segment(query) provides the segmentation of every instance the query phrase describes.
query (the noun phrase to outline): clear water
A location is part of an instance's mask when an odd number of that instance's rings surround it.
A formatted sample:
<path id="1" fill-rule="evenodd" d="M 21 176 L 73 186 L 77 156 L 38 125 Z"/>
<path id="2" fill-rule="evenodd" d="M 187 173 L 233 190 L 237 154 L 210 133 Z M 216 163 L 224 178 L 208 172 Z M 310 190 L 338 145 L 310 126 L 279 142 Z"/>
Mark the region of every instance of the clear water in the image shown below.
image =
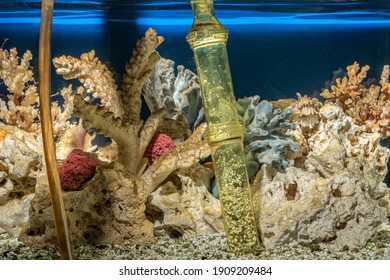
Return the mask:
<path id="1" fill-rule="evenodd" d="M 328 81 L 332 79 L 332 72 L 350 65 L 355 61 L 371 66 L 370 77 L 379 78 L 384 64 L 390 64 L 390 0 L 344 1 L 297 1 L 215 0 L 215 11 L 218 18 L 229 30 L 228 51 L 236 96 L 240 97 L 258 94 L 264 99 L 273 100 L 288 97 L 295 97 L 296 92 L 309 95 L 318 94 Z M 101 61 L 108 63 L 120 81 L 126 60 L 130 57 L 136 40 L 140 38 L 148 27 L 152 27 L 167 40 L 158 49 L 160 55 L 195 71 L 193 55 L 185 37 L 192 24 L 192 16 L 189 1 L 140 1 L 77 1 L 55 0 L 55 9 L 53 23 L 53 56 L 66 55 L 77 56 L 94 48 Z M 5 48 L 17 47 L 21 53 L 30 48 L 37 57 L 39 29 L 40 1 L 32 0 L 1 0 L 0 5 L 0 38 L 10 38 L 5 44 Z M 52 86 L 61 88 L 66 82 L 59 78 Z"/>

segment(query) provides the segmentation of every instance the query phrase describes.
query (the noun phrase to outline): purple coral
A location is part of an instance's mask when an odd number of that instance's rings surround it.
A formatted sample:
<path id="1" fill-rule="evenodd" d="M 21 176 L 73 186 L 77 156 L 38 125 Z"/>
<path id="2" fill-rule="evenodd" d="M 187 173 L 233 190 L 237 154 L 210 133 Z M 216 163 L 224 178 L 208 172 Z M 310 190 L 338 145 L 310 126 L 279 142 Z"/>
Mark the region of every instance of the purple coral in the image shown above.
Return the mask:
<path id="1" fill-rule="evenodd" d="M 168 135 L 160 133 L 156 133 L 152 138 L 147 147 L 144 153 L 144 157 L 147 157 L 150 165 L 158 158 L 165 153 L 175 148 L 176 146 L 173 141 Z"/>
<path id="2" fill-rule="evenodd" d="M 61 165 L 59 169 L 59 173 L 61 182 L 61 186 L 62 190 L 67 191 L 77 191 L 81 189 L 82 185 L 94 176 L 98 162 L 97 160 L 83 151 L 79 149 L 74 149 L 67 157 L 65 161 Z"/>

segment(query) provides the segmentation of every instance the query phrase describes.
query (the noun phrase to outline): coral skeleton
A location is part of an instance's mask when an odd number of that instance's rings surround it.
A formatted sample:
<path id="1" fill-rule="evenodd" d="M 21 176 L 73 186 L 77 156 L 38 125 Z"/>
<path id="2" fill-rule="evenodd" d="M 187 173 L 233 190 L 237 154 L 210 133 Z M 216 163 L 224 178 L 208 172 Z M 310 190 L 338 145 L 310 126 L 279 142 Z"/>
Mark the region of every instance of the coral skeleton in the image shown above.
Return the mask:
<path id="1" fill-rule="evenodd" d="M 174 118 L 178 115 L 181 115 L 185 117 L 191 130 L 193 130 L 204 120 L 204 113 L 198 78 L 196 74 L 180 65 L 176 67 L 178 71 L 176 78 L 174 68 L 175 63 L 171 60 L 162 58 L 155 66 L 151 75 L 150 79 L 146 81 L 143 90 L 143 95 L 151 112 L 153 112 L 161 108 L 166 108 L 166 118 Z"/>
<path id="2" fill-rule="evenodd" d="M 303 135 L 307 139 L 317 131 L 320 120 L 319 110 L 324 105 L 316 98 L 312 98 L 307 96 L 303 96 L 299 93 L 297 93 L 298 101 L 288 106 L 293 110 L 293 114 L 290 116 L 290 120 L 296 125 L 296 128 L 302 136 Z"/>
<path id="3" fill-rule="evenodd" d="M 135 49 L 129 63 L 126 64 L 126 71 L 123 81 L 122 91 L 118 91 L 116 85 L 112 82 L 107 85 L 107 77 L 112 77 L 108 69 L 92 54 L 83 54 L 79 60 L 69 56 L 63 56 L 53 59 L 54 65 L 58 74 L 65 75 L 66 79 L 78 77 L 84 84 L 84 88 L 93 89 L 88 92 L 92 97 L 98 97 L 102 100 L 101 105 L 89 103 L 82 95 L 77 95 L 74 100 L 76 113 L 82 120 L 82 124 L 86 129 L 95 128 L 97 132 L 109 137 L 115 142 L 118 148 L 118 161 L 125 166 L 130 173 L 137 174 L 146 149 L 162 120 L 165 113 L 165 109 L 159 109 L 153 112 L 145 122 L 140 118 L 141 106 L 141 92 L 144 82 L 148 79 L 152 72 L 153 66 L 157 63 L 160 58 L 155 49 L 163 42 L 163 38 L 157 35 L 156 31 L 148 28 L 143 39 L 138 41 Z M 98 73 L 104 73 L 104 75 L 98 75 L 91 70 L 97 67 L 103 69 Z M 94 90 L 102 88 L 109 85 L 111 89 L 104 91 L 94 92 Z M 204 145 L 203 140 L 199 139 L 199 146 Z M 112 99 L 106 95 L 116 95 L 115 99 Z M 112 100 L 119 100 L 114 104 Z M 88 85 L 93 83 L 93 87 Z M 82 76 L 78 75 L 82 72 Z M 114 109 L 110 107 L 114 105 Z"/>
<path id="4" fill-rule="evenodd" d="M 83 84 L 89 95 L 85 98 L 78 94 L 75 98 L 75 112 L 82 120 L 83 126 L 87 129 L 96 128 L 97 132 L 109 137 L 116 142 L 118 149 L 118 160 L 131 172 L 136 173 L 139 164 L 146 148 L 154 134 L 164 114 L 162 110 L 154 112 L 144 124 L 140 117 L 141 107 L 141 91 L 143 84 L 150 74 L 153 66 L 160 58 L 155 49 L 163 42 L 163 38 L 152 29 L 147 30 L 143 39 L 138 41 L 130 61 L 126 66 L 126 71 L 123 81 L 123 91 L 118 91 L 112 74 L 105 65 L 100 62 L 93 51 L 81 55 L 80 59 L 69 56 L 63 56 L 52 59 L 57 73 L 67 79 L 78 78 Z M 99 98 L 101 102 L 101 106 L 94 104 L 88 103 L 88 97 Z"/>
<path id="5" fill-rule="evenodd" d="M 379 85 L 371 85 L 369 88 L 362 84 L 363 80 L 366 78 L 369 67 L 367 65 L 360 68 L 359 64 L 355 62 L 353 65 L 347 67 L 348 73 L 347 77 L 340 78 L 336 79 L 336 84 L 331 86 L 331 91 L 327 90 L 327 89 L 322 92 L 321 96 L 335 101 L 345 111 L 347 115 L 353 118 L 356 124 L 360 125 L 365 127 L 365 131 L 370 132 L 379 132 L 383 140 L 390 136 L 390 86 L 389 79 L 390 71 L 388 65 L 384 66 Z"/>
<path id="6" fill-rule="evenodd" d="M 283 113 L 281 109 L 273 110 L 273 106 L 270 102 L 264 101 L 259 102 L 260 96 L 253 96 L 237 100 L 237 108 L 241 121 L 246 128 L 244 139 L 244 143 L 248 174 L 252 178 L 256 173 L 262 164 L 270 165 L 276 168 L 285 169 L 288 165 L 288 160 L 285 156 L 288 151 L 296 152 L 300 149 L 298 143 L 294 142 L 293 138 L 287 135 L 286 130 L 295 130 L 295 125 L 287 119 L 292 113 L 292 109 L 287 109 Z"/>
<path id="7" fill-rule="evenodd" d="M 19 57 L 16 48 L 13 48 L 9 50 L 0 49 L 0 78 L 4 83 L 11 95 L 7 95 L 8 101 L 0 100 L 0 119 L 5 123 L 9 125 L 17 126 L 26 131 L 33 132 L 39 130 L 38 118 L 39 114 L 37 88 L 34 81 L 33 72 L 30 62 L 32 59 L 32 54 L 28 49 L 24 54 L 22 58 Z"/>
<path id="8" fill-rule="evenodd" d="M 109 70 L 106 65 L 102 64 L 95 55 L 94 49 L 89 52 L 82 54 L 79 59 L 69 56 L 63 56 L 53 59 L 53 63 L 56 68 L 57 74 L 61 75 L 64 79 L 68 80 L 77 78 L 83 85 L 87 93 L 92 97 L 101 101 L 101 105 L 114 114 L 115 117 L 119 117 L 123 115 L 123 111 L 116 85 L 112 74 Z"/>
<path id="9" fill-rule="evenodd" d="M 39 112 L 39 100 L 37 88 L 33 73 L 33 69 L 30 64 L 33 57 L 31 51 L 28 50 L 24 53 L 22 58 L 19 57 L 16 48 L 8 50 L 0 48 L 0 80 L 2 80 L 10 94 L 6 95 L 6 100 L 0 99 L 0 120 L 9 125 L 18 127 L 26 131 L 40 133 Z M 58 102 L 52 102 L 52 114 L 55 125 L 54 124 L 53 132 L 56 137 L 61 137 L 66 130 L 73 125 L 69 121 L 73 111 L 73 103 L 72 86 L 63 89 L 55 95 L 60 95 L 64 100 L 62 107 Z"/>

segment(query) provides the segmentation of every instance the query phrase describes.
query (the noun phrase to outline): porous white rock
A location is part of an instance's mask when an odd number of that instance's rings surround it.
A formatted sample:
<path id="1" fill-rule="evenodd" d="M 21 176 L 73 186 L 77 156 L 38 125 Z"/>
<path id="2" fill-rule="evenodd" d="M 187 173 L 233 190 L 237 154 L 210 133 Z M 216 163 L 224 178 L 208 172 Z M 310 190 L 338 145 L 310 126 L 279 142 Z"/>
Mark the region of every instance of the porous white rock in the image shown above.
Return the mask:
<path id="1" fill-rule="evenodd" d="M 39 163 L 39 154 L 34 151 L 30 148 L 21 140 L 10 135 L 7 135 L 0 143 L 0 160 L 6 167 L 8 171 L 9 175 L 15 178 L 23 178 L 29 175 L 31 170 L 36 168 Z"/>
<path id="2" fill-rule="evenodd" d="M 152 222 L 148 221 L 145 215 L 145 204 L 147 197 L 147 188 L 143 181 L 128 173 L 122 164 L 113 163 L 106 165 L 101 163 L 95 176 L 78 191 L 63 192 L 65 211 L 68 219 L 70 238 L 73 244 L 127 244 L 131 243 L 146 244 L 154 242 Z M 43 245 L 56 242 L 56 234 L 52 209 L 46 177 L 41 179 L 37 185 L 35 198 L 31 201 L 29 224 L 21 233 L 19 239 L 28 245 Z"/>
<path id="3" fill-rule="evenodd" d="M 140 243 L 145 244 L 154 242 L 153 229 L 153 224 L 146 215 L 146 204 L 148 196 L 161 185 L 170 174 L 177 169 L 190 167 L 209 155 L 209 148 L 202 136 L 207 126 L 202 124 L 184 143 L 160 157 L 140 175 L 131 173 L 123 164 L 116 162 L 106 163 L 101 161 L 94 176 L 89 182 L 85 183 L 81 190 L 73 192 L 63 192 L 65 210 L 69 223 L 70 240 L 75 244 L 91 243 L 96 244 L 121 244 Z M 43 176 L 38 180 L 35 192 L 35 196 L 31 202 L 29 222 L 18 238 L 28 244 L 45 244 L 55 242 L 56 236 L 54 225 L 53 213 L 50 201 L 47 178 Z"/>
<path id="4" fill-rule="evenodd" d="M 17 128 L 4 125 L 0 125 L 0 129 L 4 132 L 5 137 L 0 140 L 0 227 L 13 237 L 17 237 L 26 225 L 29 219 L 29 212 L 30 202 L 35 195 L 36 176 L 39 171 L 41 156 L 30 147 L 36 147 L 38 146 L 32 133 L 24 132 Z"/>
<path id="5" fill-rule="evenodd" d="M 310 151 L 305 162 L 305 168 L 288 167 L 284 172 L 277 172 L 272 169 L 263 167 L 257 175 L 255 182 L 255 198 L 260 210 L 259 223 L 262 241 L 267 249 L 272 249 L 280 245 L 331 242 L 334 249 L 351 248 L 360 248 L 374 235 L 379 225 L 386 221 L 387 210 L 389 203 L 389 190 L 383 181 L 387 171 L 387 161 L 389 157 L 389 150 L 379 145 L 380 137 L 379 133 L 365 133 L 362 127 L 355 125 L 352 119 L 344 114 L 338 106 L 331 104 L 326 104 L 320 111 L 321 120 L 318 130 L 308 141 Z"/>
<path id="6" fill-rule="evenodd" d="M 149 210 L 155 219 L 155 234 L 160 235 L 168 234 L 173 235 L 178 233 L 185 238 L 189 238 L 197 235 L 210 234 L 223 231 L 223 223 L 221 209 L 219 201 L 209 191 L 209 184 L 210 174 L 201 166 L 196 166 L 186 169 L 180 169 L 172 174 L 168 179 L 169 181 L 160 187 L 149 196 L 148 201 L 148 206 Z"/>
<path id="7" fill-rule="evenodd" d="M 20 199 L 11 200 L 5 205 L 0 206 L 0 228 L 7 232 L 10 236 L 14 237 L 18 237 L 22 230 L 26 225 L 28 223 L 29 217 L 30 201 L 34 198 L 35 194 L 33 193 L 24 196 Z"/>

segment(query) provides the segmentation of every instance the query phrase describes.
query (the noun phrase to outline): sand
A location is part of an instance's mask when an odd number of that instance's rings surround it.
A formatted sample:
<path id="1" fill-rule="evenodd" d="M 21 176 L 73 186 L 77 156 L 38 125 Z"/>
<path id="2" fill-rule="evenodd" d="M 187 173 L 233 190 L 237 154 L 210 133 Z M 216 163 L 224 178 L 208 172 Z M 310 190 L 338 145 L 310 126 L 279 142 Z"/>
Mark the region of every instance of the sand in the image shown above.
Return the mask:
<path id="1" fill-rule="evenodd" d="M 210 259 L 208 260 L 251 259 L 282 260 L 336 260 L 340 259 L 347 260 L 390 260 L 390 231 L 382 231 L 377 234 L 365 247 L 359 250 L 350 250 L 346 247 L 341 251 L 331 251 L 329 244 L 319 244 L 307 246 L 300 245 L 280 247 L 272 251 L 267 251 L 263 248 L 256 254 L 248 254 L 239 256 L 235 255 L 229 251 L 224 234 L 216 234 L 204 236 L 199 236 L 190 240 L 185 240 L 178 238 L 174 239 L 166 237 L 157 237 L 154 245 L 79 245 L 74 247 L 74 255 L 75 259 L 92 260 L 129 260 L 133 259 L 142 260 L 157 260 L 166 259 L 191 260 Z M 59 254 L 56 246 L 28 247 L 16 239 L 11 237 L 5 233 L 0 233 L 0 260 L 22 260 L 41 259 L 46 260 L 59 259 Z"/>

